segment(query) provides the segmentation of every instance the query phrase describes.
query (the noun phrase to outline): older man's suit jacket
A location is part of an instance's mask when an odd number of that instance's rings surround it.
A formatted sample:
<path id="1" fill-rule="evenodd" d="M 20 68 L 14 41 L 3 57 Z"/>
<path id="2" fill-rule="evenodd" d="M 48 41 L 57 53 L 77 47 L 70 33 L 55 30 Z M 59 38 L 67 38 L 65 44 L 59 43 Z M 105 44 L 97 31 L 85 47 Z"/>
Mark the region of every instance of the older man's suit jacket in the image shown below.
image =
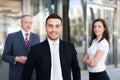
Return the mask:
<path id="1" fill-rule="evenodd" d="M 51 57 L 50 48 L 47 40 L 45 40 L 45 41 L 41 43 L 31 47 L 31 50 L 29 54 L 28 55 L 28 59 L 24 67 L 22 76 L 22 80 L 30 80 L 30 77 L 34 68 L 35 68 L 36 72 L 36 80 L 50 80 L 51 70 Z M 63 42 L 65 41 L 60 40 L 60 44 L 59 48 L 60 54 L 59 54 L 60 56 L 60 60 L 62 72 L 63 80 L 71 80 L 71 71 L 73 76 L 73 80 L 81 80 L 80 68 L 78 62 L 77 58 L 76 54 L 77 55 L 74 45 L 68 42 Z"/>
<path id="2" fill-rule="evenodd" d="M 22 80 L 21 77 L 21 75 L 23 68 L 24 65 L 20 63 L 16 62 L 18 63 L 15 63 L 15 57 L 18 56 L 27 56 L 28 52 L 30 48 L 30 46 L 31 46 L 40 42 L 39 37 L 35 34 L 31 32 L 30 35 L 29 44 L 29 48 L 26 48 L 24 39 L 21 31 L 20 31 L 13 33 L 9 34 L 6 40 L 3 53 L 2 57 L 2 61 L 3 60 L 9 63 L 10 63 L 9 70 L 9 80 Z"/>

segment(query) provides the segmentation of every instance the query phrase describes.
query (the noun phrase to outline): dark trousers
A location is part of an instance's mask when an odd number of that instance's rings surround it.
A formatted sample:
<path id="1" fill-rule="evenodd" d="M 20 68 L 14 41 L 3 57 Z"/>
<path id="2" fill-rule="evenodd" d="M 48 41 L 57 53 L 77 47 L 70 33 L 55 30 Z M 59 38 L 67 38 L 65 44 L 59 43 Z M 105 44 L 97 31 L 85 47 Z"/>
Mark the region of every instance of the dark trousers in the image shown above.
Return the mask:
<path id="1" fill-rule="evenodd" d="M 103 72 L 96 72 L 94 73 L 92 72 L 93 73 L 89 72 L 89 80 L 110 80 L 110 79 L 106 71 L 101 71 Z"/>
<path id="2" fill-rule="evenodd" d="M 31 80 L 36 80 L 36 74 L 34 69 L 32 76 L 31 75 Z"/>

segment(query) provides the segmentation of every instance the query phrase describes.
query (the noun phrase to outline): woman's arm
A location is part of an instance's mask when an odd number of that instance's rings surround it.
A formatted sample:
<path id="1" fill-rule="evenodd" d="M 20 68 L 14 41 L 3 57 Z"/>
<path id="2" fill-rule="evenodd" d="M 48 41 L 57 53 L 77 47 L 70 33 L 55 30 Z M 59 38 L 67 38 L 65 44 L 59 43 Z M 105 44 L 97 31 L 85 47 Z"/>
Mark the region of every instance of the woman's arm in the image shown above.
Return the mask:
<path id="1" fill-rule="evenodd" d="M 86 54 L 83 59 L 83 63 L 88 65 L 88 66 L 92 67 L 92 66 L 91 63 L 92 65 L 92 61 L 93 60 L 89 59 L 89 55 L 87 54 Z"/>
<path id="2" fill-rule="evenodd" d="M 102 57 L 104 53 L 105 52 L 101 50 L 97 50 L 97 51 L 94 57 L 91 59 L 92 63 L 91 65 L 94 67 L 95 67 Z"/>

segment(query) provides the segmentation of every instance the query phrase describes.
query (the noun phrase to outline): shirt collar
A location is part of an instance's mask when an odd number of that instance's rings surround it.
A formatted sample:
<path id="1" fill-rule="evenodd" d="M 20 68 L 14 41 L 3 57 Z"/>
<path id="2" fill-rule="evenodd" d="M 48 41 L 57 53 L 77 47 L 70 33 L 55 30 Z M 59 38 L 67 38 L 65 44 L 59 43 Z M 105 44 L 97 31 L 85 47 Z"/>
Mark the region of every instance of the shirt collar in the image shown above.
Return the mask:
<path id="1" fill-rule="evenodd" d="M 22 28 L 21 31 L 24 36 L 26 33 Z M 26 32 L 29 34 L 30 34 L 30 32 Z"/>
<path id="2" fill-rule="evenodd" d="M 54 43 L 57 43 L 55 44 L 59 45 L 59 41 L 61 40 L 57 39 L 56 41 L 52 41 L 51 39 L 47 38 L 50 45 Z"/>

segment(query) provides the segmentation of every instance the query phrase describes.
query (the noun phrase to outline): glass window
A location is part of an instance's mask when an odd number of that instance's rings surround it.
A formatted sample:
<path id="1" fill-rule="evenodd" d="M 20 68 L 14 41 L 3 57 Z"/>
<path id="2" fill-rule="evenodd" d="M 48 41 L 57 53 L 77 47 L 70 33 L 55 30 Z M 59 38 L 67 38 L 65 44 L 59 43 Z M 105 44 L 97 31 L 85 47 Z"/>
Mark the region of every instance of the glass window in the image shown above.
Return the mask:
<path id="1" fill-rule="evenodd" d="M 19 30 L 20 28 L 20 18 L 22 14 L 22 3 L 21 5 L 22 1 L 18 0 L 6 0 L 8 1 L 5 0 L 4 2 L 4 0 L 0 2 L 0 54 L 2 54 L 3 47 L 8 33 L 14 32 Z"/>
<path id="2" fill-rule="evenodd" d="M 81 0 L 70 0 L 69 5 L 69 12 L 70 26 L 70 39 L 74 44 L 76 48 L 78 54 L 76 55 L 78 55 L 78 59 L 81 69 L 85 68 L 84 67 L 83 63 L 82 65 L 82 61 L 85 51 L 85 29 L 83 17 L 83 12 Z"/>
<path id="3" fill-rule="evenodd" d="M 120 34 L 119 36 L 120 32 L 120 24 L 119 24 L 120 22 L 120 18 L 118 18 L 118 61 L 120 64 Z M 120 14 L 120 8 L 119 10 L 119 16 Z"/>
<path id="4" fill-rule="evenodd" d="M 114 24 L 113 26 L 114 22 L 113 24 L 114 21 L 113 18 L 114 20 L 113 16 L 114 8 L 109 8 L 101 6 L 91 5 L 86 9 L 88 10 L 87 13 L 88 11 L 87 16 L 88 21 L 87 19 L 88 28 L 89 32 L 88 30 L 89 34 L 88 35 L 92 34 L 91 33 L 92 23 L 96 18 L 101 18 L 105 19 L 106 23 L 107 21 L 109 32 L 110 30 L 110 49 L 108 54 L 107 63 L 108 65 L 113 64 L 113 30 Z"/>
<path id="5" fill-rule="evenodd" d="M 37 35 L 38 33 L 40 37 L 40 41 L 44 41 L 42 40 L 46 39 L 45 23 L 46 18 L 50 13 L 57 12 L 57 15 L 58 13 L 61 17 L 62 15 L 62 0 L 57 1 L 59 2 L 55 2 L 53 1 L 52 3 L 52 0 L 47 1 L 49 0 L 31 0 L 31 8 L 32 10 L 31 14 L 33 14 L 33 31 L 37 33 Z M 59 11 L 56 11 L 57 10 Z"/>
<path id="6" fill-rule="evenodd" d="M 105 4 L 112 5 L 116 5 L 116 1 L 118 0 L 88 0 L 88 2 L 98 4 Z"/>
<path id="7" fill-rule="evenodd" d="M 51 1 L 43 0 L 31 0 L 31 7 L 32 11 L 31 14 L 33 14 L 33 31 L 39 35 L 40 37 L 40 41 L 43 41 L 46 37 L 45 25 L 45 21 L 46 17 L 50 14 L 51 10 Z"/>

